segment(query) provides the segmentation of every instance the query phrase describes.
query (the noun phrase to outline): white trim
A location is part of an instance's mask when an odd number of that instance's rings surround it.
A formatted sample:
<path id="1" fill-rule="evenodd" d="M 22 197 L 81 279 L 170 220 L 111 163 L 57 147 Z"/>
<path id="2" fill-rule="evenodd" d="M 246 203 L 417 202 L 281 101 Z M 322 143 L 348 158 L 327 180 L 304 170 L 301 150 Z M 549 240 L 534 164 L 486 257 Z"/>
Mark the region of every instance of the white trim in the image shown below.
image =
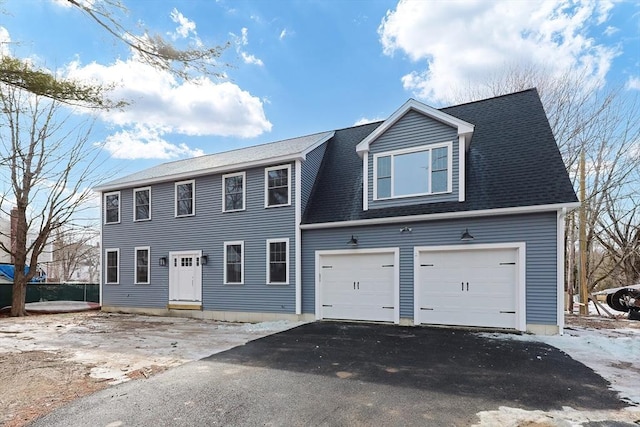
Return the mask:
<path id="1" fill-rule="evenodd" d="M 290 280 L 289 274 L 290 266 L 290 259 L 289 255 L 290 245 L 288 238 L 277 238 L 273 239 L 266 239 L 266 284 L 271 285 L 288 285 Z M 270 275 L 270 243 L 282 243 L 283 241 L 286 245 L 286 273 L 285 282 L 272 282 Z"/>
<path id="2" fill-rule="evenodd" d="M 150 246 L 145 246 L 141 247 L 134 247 L 134 284 L 148 285 L 151 281 L 150 274 L 151 276 L 151 267 L 150 263 L 151 259 L 151 253 Z M 138 267 L 137 260 L 138 262 L 137 256 L 137 252 L 140 250 L 147 250 L 147 282 L 137 282 L 137 268 Z"/>
<path id="3" fill-rule="evenodd" d="M 244 241 L 225 241 L 223 244 L 223 285 L 243 285 L 244 283 L 245 273 L 244 269 L 245 265 L 245 258 Z M 241 245 L 241 282 L 228 282 L 227 277 L 227 246 L 232 245 Z"/>
<path id="4" fill-rule="evenodd" d="M 196 193 L 195 178 L 190 180 L 180 181 L 174 183 L 174 216 L 177 218 L 195 216 L 196 208 Z M 178 211 L 177 188 L 180 185 L 184 185 L 187 184 L 192 184 L 192 212 L 189 214 L 178 215 Z"/>
<path id="5" fill-rule="evenodd" d="M 133 221 L 135 222 L 139 222 L 150 221 L 151 219 L 151 189 L 150 185 L 145 187 L 135 188 L 133 190 L 133 198 L 132 202 L 133 206 Z M 148 191 L 149 195 L 149 217 L 145 219 L 136 219 L 137 206 L 136 201 L 136 193 L 143 191 Z"/>
<path id="6" fill-rule="evenodd" d="M 389 248 L 352 249 L 336 250 L 319 250 L 315 251 L 315 320 L 321 320 L 322 304 L 321 279 L 320 262 L 322 256 L 327 255 L 344 255 L 382 253 L 394 253 L 394 324 L 400 324 L 400 283 L 399 274 L 400 270 L 399 247 L 391 247 Z"/>
<path id="7" fill-rule="evenodd" d="M 292 159 L 293 160 L 297 161 L 302 160 L 306 160 L 306 156 L 313 150 L 332 138 L 335 134 L 335 131 L 331 131 L 327 136 L 319 140 L 318 141 L 301 152 L 301 157 Z"/>
<path id="8" fill-rule="evenodd" d="M 458 153 L 459 157 L 458 162 L 458 179 L 459 183 L 458 190 L 458 202 L 464 202 L 466 197 L 466 157 L 465 140 L 465 136 L 461 135 L 458 139 Z"/>
<path id="9" fill-rule="evenodd" d="M 496 216 L 535 213 L 554 211 L 563 208 L 570 209 L 580 207 L 580 202 L 572 202 L 570 203 L 565 203 L 541 205 L 492 209 L 476 210 L 414 215 L 367 219 L 332 222 L 307 224 L 300 225 L 303 230 L 350 227 L 354 226 L 388 224 L 403 223 L 408 221 L 412 222 L 438 220 L 445 219 L 466 218 L 488 216 Z"/>
<path id="10" fill-rule="evenodd" d="M 458 135 L 462 135 L 471 134 L 474 129 L 474 125 L 426 105 L 411 98 L 397 110 L 377 128 L 356 146 L 356 151 L 361 158 L 365 153 L 369 152 L 370 145 L 408 112 L 413 110 L 443 123 L 457 128 Z"/>
<path id="11" fill-rule="evenodd" d="M 230 212 L 234 212 L 243 211 L 246 209 L 246 171 L 239 172 L 226 174 L 221 176 L 222 191 L 222 213 Z M 242 176 L 242 208 L 237 209 L 233 209 L 227 210 L 225 206 L 226 198 L 226 189 L 225 180 L 228 178 L 235 177 L 237 176 Z"/>
<path id="12" fill-rule="evenodd" d="M 177 303 L 181 305 L 201 305 L 202 301 L 202 291 L 203 287 L 202 282 L 202 263 L 196 260 L 193 266 L 195 269 L 195 273 L 198 277 L 194 276 L 198 281 L 199 288 L 197 292 L 199 299 L 193 301 L 185 300 L 171 299 L 173 274 L 177 265 L 174 265 L 174 258 L 176 258 L 175 262 L 178 262 L 177 258 L 195 256 L 193 257 L 202 259 L 202 250 L 185 250 L 183 251 L 170 251 L 168 256 L 169 280 L 169 285 L 168 300 L 169 304 L 173 303 Z M 173 283 L 174 287 L 177 284 Z"/>
<path id="13" fill-rule="evenodd" d="M 564 330 L 564 291 L 565 271 L 564 267 L 565 261 L 565 247 L 564 243 L 565 237 L 565 224 L 566 208 L 558 209 L 557 218 L 557 288 L 557 317 L 558 333 L 563 336 Z"/>
<path id="14" fill-rule="evenodd" d="M 242 169 L 247 170 L 253 168 L 268 166 L 272 164 L 280 164 L 297 160 L 305 160 L 309 150 L 302 152 L 253 161 L 234 164 L 228 164 L 217 167 L 213 167 L 195 171 L 191 171 L 157 177 L 142 179 L 131 181 L 117 181 L 112 184 L 107 184 L 103 186 L 97 186 L 93 188 L 94 191 L 101 192 L 114 190 L 125 187 L 143 186 L 148 185 L 200 177 L 213 174 L 217 174 L 231 172 Z M 331 138 L 327 138 L 312 147 L 314 148 Z"/>
<path id="15" fill-rule="evenodd" d="M 302 245 L 301 228 L 300 228 L 302 213 L 301 199 L 302 187 L 302 182 L 301 161 L 296 160 L 295 165 L 295 211 L 294 215 L 295 225 L 295 265 L 294 269 L 295 275 L 295 313 L 299 315 L 302 314 L 302 276 L 301 278 L 302 265 L 301 261 Z"/>
<path id="16" fill-rule="evenodd" d="M 116 285 L 120 283 L 120 264 L 121 266 L 120 249 L 118 248 L 109 248 L 104 250 L 105 256 L 104 280 L 106 285 Z M 107 254 L 114 251 L 117 255 L 117 278 L 116 282 L 108 282 L 108 258 Z"/>
<path id="17" fill-rule="evenodd" d="M 264 181 L 264 198 L 265 208 L 270 208 L 286 206 L 291 206 L 291 164 L 287 164 L 285 165 L 281 165 L 269 167 L 265 168 Z M 288 202 L 284 204 L 274 205 L 268 205 L 268 172 L 274 170 L 280 170 L 282 169 L 287 169 L 288 173 L 287 179 L 288 193 Z"/>
<path id="18" fill-rule="evenodd" d="M 419 293 L 415 291 L 419 281 L 419 264 L 418 260 L 420 252 L 455 251 L 483 250 L 496 249 L 517 249 L 518 263 L 515 294 L 516 300 L 516 329 L 522 331 L 526 331 L 526 242 L 509 242 L 507 243 L 482 244 L 447 245 L 439 246 L 418 246 L 414 247 L 414 282 L 413 286 L 414 298 L 414 322 L 417 322 L 420 317 L 420 306 Z"/>
<path id="19" fill-rule="evenodd" d="M 99 301 L 101 307 L 103 304 L 103 288 L 105 284 L 106 280 L 106 271 L 104 259 L 104 251 L 100 249 L 100 255 L 99 259 L 100 263 L 100 267 L 99 284 L 100 282 L 99 291 Z M 103 227 L 101 224 L 100 233 L 100 248 L 104 247 Z"/>
<path id="20" fill-rule="evenodd" d="M 404 198 L 436 195 L 443 194 L 447 194 L 452 192 L 452 166 L 453 162 L 452 157 L 453 145 L 452 141 L 424 145 L 408 148 L 377 153 L 373 154 L 373 201 L 392 200 Z M 394 195 L 395 168 L 394 163 L 394 156 L 421 152 L 429 152 L 428 177 L 428 191 L 423 193 L 397 195 L 399 196 Z M 446 191 L 436 192 L 432 192 L 432 179 L 433 175 L 432 166 L 432 150 L 440 148 L 447 148 L 447 187 Z M 377 160 L 381 157 L 390 157 L 391 177 L 391 182 L 390 186 L 391 196 L 380 198 L 377 193 Z"/>
<path id="21" fill-rule="evenodd" d="M 122 199 L 120 191 L 114 191 L 103 194 L 103 225 L 118 224 L 121 222 Z M 107 222 L 107 207 L 106 198 L 113 195 L 118 195 L 118 217 L 117 221 L 113 222 Z"/>
<path id="22" fill-rule="evenodd" d="M 368 209 L 368 162 L 369 156 L 368 154 L 364 156 L 363 155 L 362 161 L 363 159 L 363 175 L 364 179 L 363 180 L 363 211 L 367 211 Z"/>

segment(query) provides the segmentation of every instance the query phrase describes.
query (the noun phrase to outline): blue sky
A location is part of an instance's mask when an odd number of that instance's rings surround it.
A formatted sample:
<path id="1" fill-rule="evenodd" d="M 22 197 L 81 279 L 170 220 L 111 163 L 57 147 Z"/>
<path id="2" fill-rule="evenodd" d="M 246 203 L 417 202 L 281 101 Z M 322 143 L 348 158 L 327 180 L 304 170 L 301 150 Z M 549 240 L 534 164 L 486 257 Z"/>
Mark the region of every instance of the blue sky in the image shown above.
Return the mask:
<path id="1" fill-rule="evenodd" d="M 558 76 L 571 67 L 586 69 L 586 76 L 605 85 L 617 85 L 631 91 L 640 91 L 640 2 L 541 1 L 329 1 L 125 0 L 129 13 L 124 24 L 135 31 L 143 27 L 178 43 L 232 44 L 221 60 L 231 65 L 219 68 L 227 78 L 203 80 L 200 85 L 173 80 L 170 76 L 138 64 L 127 49 L 63 0 L 6 0 L 0 3 L 0 49 L 68 76 L 119 84 L 115 94 L 134 101 L 126 110 L 100 114 L 91 139 L 105 148 L 103 168 L 124 175 L 170 160 L 211 153 L 338 128 L 387 117 L 411 96 L 435 107 L 451 105 L 464 87 L 479 85 L 511 65 L 527 63 L 544 66 Z"/>

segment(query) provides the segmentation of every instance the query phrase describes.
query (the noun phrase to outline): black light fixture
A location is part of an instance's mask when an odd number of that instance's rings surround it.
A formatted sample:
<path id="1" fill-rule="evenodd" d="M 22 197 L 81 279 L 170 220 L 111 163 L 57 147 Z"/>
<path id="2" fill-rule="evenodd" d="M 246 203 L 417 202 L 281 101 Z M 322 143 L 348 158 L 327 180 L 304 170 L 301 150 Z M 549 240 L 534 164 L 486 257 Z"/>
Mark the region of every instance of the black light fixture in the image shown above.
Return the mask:
<path id="1" fill-rule="evenodd" d="M 159 260 L 159 266 L 161 266 L 163 267 L 167 265 L 167 257 L 160 257 Z"/>
<path id="2" fill-rule="evenodd" d="M 474 236 L 470 234 L 468 228 L 466 228 L 464 232 L 462 234 L 460 240 L 463 241 L 470 241 L 474 240 Z"/>
<path id="3" fill-rule="evenodd" d="M 405 226 L 400 229 L 401 234 L 402 233 L 409 232 L 413 231 L 411 230 L 413 229 L 407 226 Z"/>
<path id="4" fill-rule="evenodd" d="M 350 240 L 346 243 L 350 246 L 354 247 L 358 245 L 358 238 L 353 235 L 352 235 Z"/>
<path id="5" fill-rule="evenodd" d="M 201 264 L 203 265 L 207 265 L 208 261 L 208 255 L 202 255 L 201 258 Z"/>

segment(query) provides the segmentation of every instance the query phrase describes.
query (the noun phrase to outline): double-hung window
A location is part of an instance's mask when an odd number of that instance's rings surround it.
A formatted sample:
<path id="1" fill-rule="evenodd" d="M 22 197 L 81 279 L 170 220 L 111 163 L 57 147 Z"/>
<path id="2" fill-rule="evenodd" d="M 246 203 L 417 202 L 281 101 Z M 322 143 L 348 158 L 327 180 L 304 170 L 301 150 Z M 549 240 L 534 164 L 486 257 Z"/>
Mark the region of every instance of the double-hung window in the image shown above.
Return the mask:
<path id="1" fill-rule="evenodd" d="M 120 222 L 120 193 L 118 190 L 117 192 L 105 193 L 104 198 L 104 220 L 105 224 L 118 223 Z"/>
<path id="2" fill-rule="evenodd" d="M 384 199 L 446 193 L 451 191 L 451 157 L 452 143 L 437 144 L 410 149 L 378 154 L 374 155 L 374 199 Z"/>
<path id="3" fill-rule="evenodd" d="M 236 241 L 232 242 L 224 242 L 224 284 L 243 284 L 244 274 L 244 241 Z"/>
<path id="4" fill-rule="evenodd" d="M 145 188 L 134 189 L 133 193 L 134 195 L 134 221 L 145 221 L 151 219 L 151 191 L 149 186 Z"/>
<path id="5" fill-rule="evenodd" d="M 267 284 L 288 284 L 289 280 L 289 239 L 269 239 L 267 242 Z"/>
<path id="6" fill-rule="evenodd" d="M 149 276 L 150 266 L 150 247 L 135 247 L 135 284 L 149 284 L 150 282 Z"/>
<path id="7" fill-rule="evenodd" d="M 105 284 L 119 284 L 119 249 L 108 249 L 105 251 L 106 265 L 106 271 Z"/>
<path id="8" fill-rule="evenodd" d="M 183 181 L 175 183 L 175 217 L 191 216 L 195 214 L 195 183 L 194 179 L 189 181 Z"/>
<path id="9" fill-rule="evenodd" d="M 291 168 L 290 164 L 285 166 L 281 166 L 266 168 L 265 171 L 265 207 L 273 207 L 290 205 L 291 193 Z"/>
<path id="10" fill-rule="evenodd" d="M 245 184 L 246 176 L 245 172 L 239 172 L 241 173 L 227 174 L 222 176 L 223 198 L 223 212 L 237 211 L 245 209 Z"/>

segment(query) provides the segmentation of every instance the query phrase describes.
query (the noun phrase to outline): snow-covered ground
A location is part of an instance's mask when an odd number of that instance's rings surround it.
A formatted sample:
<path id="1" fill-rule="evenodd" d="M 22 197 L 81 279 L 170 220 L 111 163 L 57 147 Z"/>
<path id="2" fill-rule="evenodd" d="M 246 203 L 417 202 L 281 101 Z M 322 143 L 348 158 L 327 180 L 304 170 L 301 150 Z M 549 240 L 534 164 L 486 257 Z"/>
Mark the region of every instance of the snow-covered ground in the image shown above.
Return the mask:
<path id="1" fill-rule="evenodd" d="M 533 425 L 556 426 L 579 426 L 589 422 L 616 421 L 632 425 L 640 424 L 640 322 L 617 319 L 609 319 L 593 316 L 582 321 L 583 325 L 570 324 L 565 330 L 565 334 L 561 336 L 543 336 L 483 333 L 482 335 L 491 338 L 543 342 L 559 349 L 590 368 L 610 382 L 610 388 L 618 393 L 619 397 L 631 406 L 622 410 L 588 411 L 566 407 L 561 410 L 549 411 L 529 411 L 517 408 L 503 407 L 496 411 L 484 411 L 478 414 L 481 421 L 477 426 L 512 426 Z"/>

